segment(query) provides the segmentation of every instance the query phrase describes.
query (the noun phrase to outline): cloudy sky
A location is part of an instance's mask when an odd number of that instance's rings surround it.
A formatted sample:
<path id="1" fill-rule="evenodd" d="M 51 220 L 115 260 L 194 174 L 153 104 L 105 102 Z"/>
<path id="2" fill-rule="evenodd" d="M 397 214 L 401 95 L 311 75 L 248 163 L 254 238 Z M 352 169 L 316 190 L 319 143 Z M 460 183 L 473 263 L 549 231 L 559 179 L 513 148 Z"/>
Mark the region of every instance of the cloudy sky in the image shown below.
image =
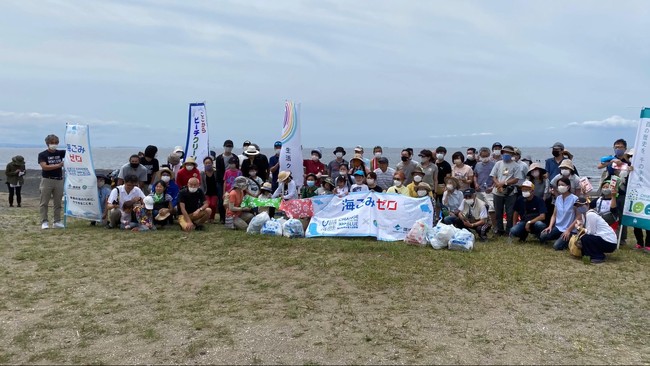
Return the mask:
<path id="1" fill-rule="evenodd" d="M 0 9 L 0 142 L 40 143 L 47 133 L 63 134 L 65 122 L 90 124 L 94 146 L 145 145 L 171 146 L 184 145 L 188 102 L 207 101 L 212 146 L 221 146 L 224 139 L 231 138 L 239 145 L 245 138 L 269 147 L 281 134 L 285 99 L 302 103 L 302 137 L 304 146 L 429 146 L 490 145 L 494 140 L 524 146 L 548 146 L 559 139 L 569 146 L 610 146 L 618 136 L 633 140 L 641 105 L 650 105 L 650 1 L 527 1 L 315 0 L 311 1 L 265 0 L 208 1 L 142 0 L 85 1 L 81 0 L 1 0 Z"/>

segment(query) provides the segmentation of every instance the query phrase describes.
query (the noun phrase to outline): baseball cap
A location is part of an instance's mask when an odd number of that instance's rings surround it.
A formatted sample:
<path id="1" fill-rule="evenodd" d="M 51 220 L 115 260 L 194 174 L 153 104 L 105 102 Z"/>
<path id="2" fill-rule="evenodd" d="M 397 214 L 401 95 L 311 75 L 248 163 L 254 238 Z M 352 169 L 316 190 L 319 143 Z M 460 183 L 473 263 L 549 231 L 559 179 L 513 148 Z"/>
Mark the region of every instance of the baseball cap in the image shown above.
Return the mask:
<path id="1" fill-rule="evenodd" d="M 492 149 L 494 149 L 496 147 L 503 147 L 503 146 L 500 142 L 496 142 L 492 145 Z"/>
<path id="2" fill-rule="evenodd" d="M 552 147 L 552 149 L 557 149 L 564 150 L 565 148 L 565 146 L 560 142 L 556 142 Z"/>
<path id="3" fill-rule="evenodd" d="M 588 204 L 588 202 L 586 198 L 582 197 L 576 200 L 574 206 L 579 206 Z"/>
<path id="4" fill-rule="evenodd" d="M 364 176 L 364 174 L 362 170 L 358 170 L 352 175 L 359 176 Z"/>
<path id="5" fill-rule="evenodd" d="M 530 181 L 527 180 L 523 182 L 520 186 L 521 187 L 527 187 L 533 189 L 534 189 L 534 184 Z"/>
<path id="6" fill-rule="evenodd" d="M 354 149 L 354 151 L 364 151 L 363 147 L 359 145 L 357 145 Z"/>
<path id="7" fill-rule="evenodd" d="M 389 162 L 387 158 L 386 157 L 382 157 L 377 160 L 379 164 L 388 164 Z"/>
<path id="8" fill-rule="evenodd" d="M 281 147 L 282 146 L 282 142 L 281 141 L 277 141 L 274 143 L 274 147 L 279 147 L 277 146 Z"/>
<path id="9" fill-rule="evenodd" d="M 243 142 L 243 146 L 247 146 L 251 145 L 251 142 L 248 140 L 247 140 Z"/>
<path id="10" fill-rule="evenodd" d="M 234 145 L 233 141 L 231 140 L 226 140 L 223 145 L 223 147 L 233 147 Z"/>
<path id="11" fill-rule="evenodd" d="M 476 193 L 475 189 L 471 188 L 469 188 L 463 191 L 463 193 L 464 196 L 470 196 L 475 194 Z"/>
<path id="12" fill-rule="evenodd" d="M 420 157 L 430 157 L 430 159 L 433 155 L 431 151 L 432 150 L 422 149 L 418 155 Z"/>

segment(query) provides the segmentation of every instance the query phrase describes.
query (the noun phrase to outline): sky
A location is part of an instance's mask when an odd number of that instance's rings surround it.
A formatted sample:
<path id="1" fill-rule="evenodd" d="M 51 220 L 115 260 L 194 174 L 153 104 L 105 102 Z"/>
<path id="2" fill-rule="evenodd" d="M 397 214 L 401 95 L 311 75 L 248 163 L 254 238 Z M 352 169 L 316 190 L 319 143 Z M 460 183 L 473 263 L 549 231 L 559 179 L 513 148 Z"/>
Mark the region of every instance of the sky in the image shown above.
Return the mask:
<path id="1" fill-rule="evenodd" d="M 246 138 L 266 148 L 281 137 L 285 100 L 300 102 L 303 146 L 490 146 L 494 141 L 521 146 L 550 146 L 558 140 L 569 146 L 611 146 L 618 136 L 634 141 L 641 106 L 650 106 L 650 1 L 517 1 L 325 0 L 303 1 L 114 0 L 108 1 L 58 0 L 1 0 L 0 13 L 0 143 L 40 144 L 49 132 L 63 136 L 66 123 L 89 124 L 93 146 L 185 146 L 189 102 L 206 101 L 211 145 L 221 147 L 225 139 L 232 139 L 238 147 Z"/>

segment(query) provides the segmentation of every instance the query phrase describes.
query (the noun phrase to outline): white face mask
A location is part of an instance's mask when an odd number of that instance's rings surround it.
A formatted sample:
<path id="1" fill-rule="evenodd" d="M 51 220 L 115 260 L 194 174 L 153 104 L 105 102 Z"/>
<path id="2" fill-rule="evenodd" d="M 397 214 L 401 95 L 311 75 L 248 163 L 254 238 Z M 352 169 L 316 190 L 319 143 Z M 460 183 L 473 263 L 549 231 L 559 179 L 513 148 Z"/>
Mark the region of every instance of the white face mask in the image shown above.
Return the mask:
<path id="1" fill-rule="evenodd" d="M 455 165 L 462 165 L 463 162 L 459 159 L 456 159 L 453 161 Z"/>
<path id="2" fill-rule="evenodd" d="M 558 186 L 558 192 L 562 194 L 566 193 L 569 189 L 569 187 L 567 186 Z"/>
<path id="3" fill-rule="evenodd" d="M 531 175 L 536 178 L 538 178 L 540 174 L 539 171 L 535 170 L 531 172 Z"/>
<path id="4" fill-rule="evenodd" d="M 444 157 L 444 155 L 440 153 L 438 153 L 437 155 L 436 153 L 436 157 L 438 160 L 442 160 Z"/>
<path id="5" fill-rule="evenodd" d="M 527 198 L 531 196 L 531 192 L 522 192 L 522 196 L 525 198 Z"/>
<path id="6" fill-rule="evenodd" d="M 192 165 L 188 165 L 187 167 L 186 165 L 186 170 L 188 171 L 192 171 L 194 168 L 194 166 Z"/>
<path id="7" fill-rule="evenodd" d="M 471 206 L 472 205 L 474 204 L 474 199 L 465 199 L 465 203 Z"/>
<path id="8" fill-rule="evenodd" d="M 429 160 L 429 158 L 425 157 L 421 158 L 420 160 L 422 164 L 427 163 Z"/>
<path id="9" fill-rule="evenodd" d="M 340 171 L 339 174 L 341 176 L 345 176 L 347 175 L 347 171 Z"/>
<path id="10" fill-rule="evenodd" d="M 447 190 L 452 191 L 454 190 L 455 186 L 452 184 L 447 184 L 446 186 Z"/>
<path id="11" fill-rule="evenodd" d="M 562 175 L 565 176 L 569 176 L 571 173 L 572 172 L 568 169 L 562 169 L 561 172 Z"/>
<path id="12" fill-rule="evenodd" d="M 501 156 L 501 150 L 494 150 L 493 153 L 494 156 Z"/>
<path id="13" fill-rule="evenodd" d="M 49 144 L 48 147 L 49 150 L 54 151 L 58 148 L 58 145 L 53 144 Z"/>
<path id="14" fill-rule="evenodd" d="M 249 174 L 250 176 L 255 177 L 257 173 L 256 171 L 250 171 Z"/>
<path id="15" fill-rule="evenodd" d="M 374 179 L 367 179 L 367 184 L 370 185 L 374 185 L 375 181 Z"/>
<path id="16" fill-rule="evenodd" d="M 399 180 L 394 180 L 394 186 L 397 186 L 398 187 L 402 185 L 402 182 Z"/>
<path id="17" fill-rule="evenodd" d="M 343 157 L 343 153 L 341 152 L 337 152 L 336 155 L 337 158 L 341 158 Z"/>
<path id="18" fill-rule="evenodd" d="M 418 183 L 422 181 L 422 177 L 418 175 L 416 175 L 413 177 L 413 181 L 418 182 Z"/>
<path id="19" fill-rule="evenodd" d="M 382 155 L 382 153 L 380 152 L 378 152 L 374 154 L 375 158 L 380 158 Z"/>
<path id="20" fill-rule="evenodd" d="M 311 159 L 315 162 L 319 160 L 319 156 L 317 155 L 312 155 Z"/>
<path id="21" fill-rule="evenodd" d="M 162 176 L 161 179 L 163 182 L 168 183 L 171 179 L 171 177 L 169 176 Z"/>
<path id="22" fill-rule="evenodd" d="M 231 153 L 233 148 L 231 147 L 224 147 L 224 151 L 227 153 Z"/>
<path id="23" fill-rule="evenodd" d="M 189 187 L 188 189 L 190 193 L 196 193 L 198 189 L 199 188 L 193 188 Z"/>
<path id="24" fill-rule="evenodd" d="M 472 154 L 468 154 L 467 157 L 467 159 L 471 161 L 474 160 L 474 155 Z"/>
<path id="25" fill-rule="evenodd" d="M 103 181 L 98 181 L 97 183 L 97 187 L 100 188 L 102 188 L 104 186 L 105 182 Z"/>
<path id="26" fill-rule="evenodd" d="M 489 161 L 489 157 L 482 157 L 481 160 L 482 163 L 488 163 Z"/>
<path id="27" fill-rule="evenodd" d="M 281 149 L 275 149 L 275 153 L 276 155 L 280 155 Z"/>
<path id="28" fill-rule="evenodd" d="M 417 194 L 419 197 L 423 197 L 427 195 L 427 191 L 423 190 L 419 190 L 418 189 Z"/>

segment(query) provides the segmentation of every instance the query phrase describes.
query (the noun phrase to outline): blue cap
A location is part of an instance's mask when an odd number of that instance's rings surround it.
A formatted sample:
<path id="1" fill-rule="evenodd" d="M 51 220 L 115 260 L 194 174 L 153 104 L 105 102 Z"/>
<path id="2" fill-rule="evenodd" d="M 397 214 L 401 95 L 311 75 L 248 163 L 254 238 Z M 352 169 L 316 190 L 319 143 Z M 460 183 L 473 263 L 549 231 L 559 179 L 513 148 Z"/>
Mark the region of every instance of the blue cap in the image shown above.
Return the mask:
<path id="1" fill-rule="evenodd" d="M 282 146 L 282 142 L 280 141 L 276 141 L 274 144 L 274 146 Z"/>
<path id="2" fill-rule="evenodd" d="M 364 176 L 364 174 L 362 170 L 358 170 L 352 175 L 355 175 Z"/>

